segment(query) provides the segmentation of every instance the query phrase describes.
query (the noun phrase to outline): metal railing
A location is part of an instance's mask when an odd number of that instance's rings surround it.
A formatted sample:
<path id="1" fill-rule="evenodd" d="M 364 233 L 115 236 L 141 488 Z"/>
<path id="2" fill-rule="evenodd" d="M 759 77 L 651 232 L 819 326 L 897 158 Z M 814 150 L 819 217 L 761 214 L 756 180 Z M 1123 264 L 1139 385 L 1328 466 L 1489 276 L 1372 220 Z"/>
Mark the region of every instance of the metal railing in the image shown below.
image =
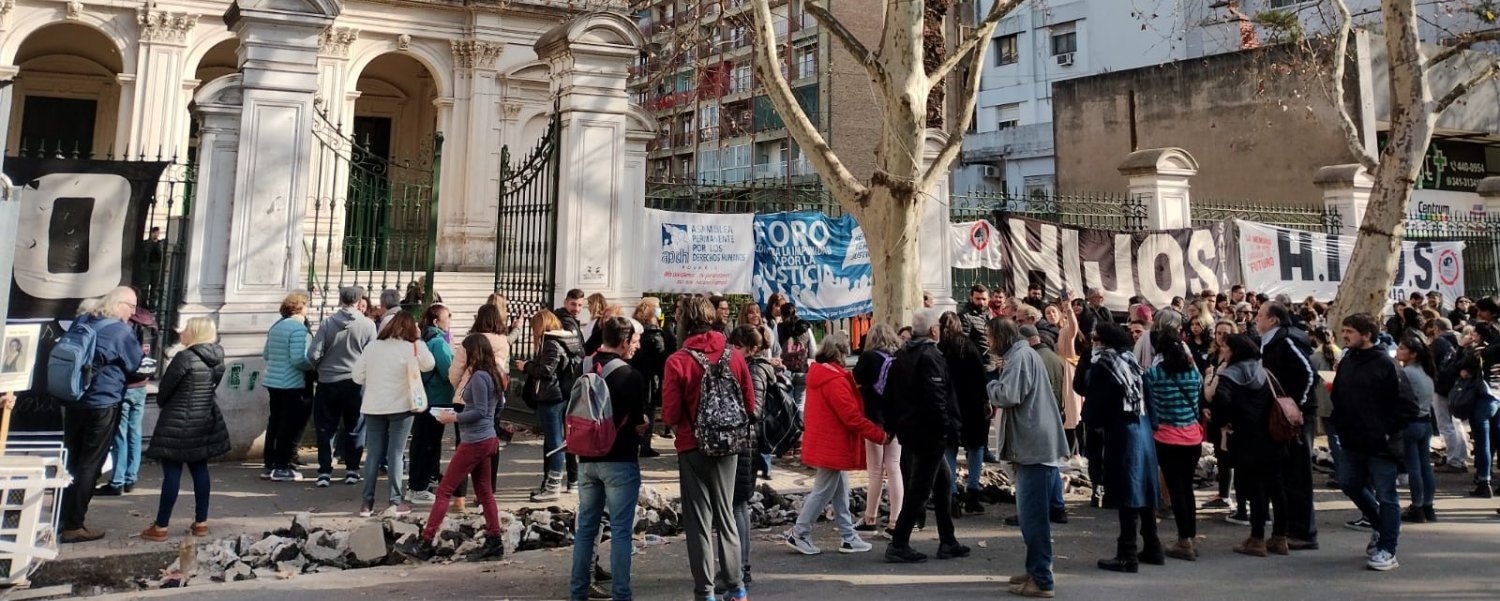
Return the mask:
<path id="1" fill-rule="evenodd" d="M 1342 219 L 1338 211 L 1320 206 L 1282 206 L 1242 202 L 1193 201 L 1191 206 L 1191 225 L 1195 227 L 1207 226 L 1229 219 L 1239 219 L 1287 228 L 1321 232 L 1336 235 L 1341 231 Z"/>
<path id="2" fill-rule="evenodd" d="M 1500 215 L 1478 215 L 1458 216 L 1423 214 L 1407 215 L 1405 222 L 1405 239 L 1409 241 L 1459 241 L 1464 243 L 1463 258 L 1464 288 L 1470 296 L 1495 294 L 1500 288 Z"/>

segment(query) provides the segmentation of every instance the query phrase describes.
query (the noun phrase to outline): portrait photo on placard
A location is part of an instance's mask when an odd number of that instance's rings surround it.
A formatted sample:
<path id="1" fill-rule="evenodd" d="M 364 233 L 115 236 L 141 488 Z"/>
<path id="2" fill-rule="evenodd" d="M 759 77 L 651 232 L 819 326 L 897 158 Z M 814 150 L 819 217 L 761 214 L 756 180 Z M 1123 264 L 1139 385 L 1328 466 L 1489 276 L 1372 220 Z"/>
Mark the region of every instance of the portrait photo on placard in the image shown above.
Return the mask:
<path id="1" fill-rule="evenodd" d="M 32 387 L 32 375 L 36 362 L 41 329 L 40 324 L 7 324 L 0 338 L 0 392 L 16 392 L 28 390 Z"/>

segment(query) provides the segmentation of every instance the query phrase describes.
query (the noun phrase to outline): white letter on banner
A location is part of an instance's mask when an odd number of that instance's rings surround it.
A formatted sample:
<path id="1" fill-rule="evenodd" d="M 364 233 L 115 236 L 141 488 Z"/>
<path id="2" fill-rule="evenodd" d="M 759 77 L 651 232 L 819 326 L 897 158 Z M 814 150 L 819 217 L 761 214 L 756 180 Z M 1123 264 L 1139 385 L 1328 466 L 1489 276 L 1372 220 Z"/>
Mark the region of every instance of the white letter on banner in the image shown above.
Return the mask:
<path id="1" fill-rule="evenodd" d="M 1028 285 L 1028 272 L 1039 271 L 1050 275 L 1059 272 L 1057 245 L 1058 235 L 1056 226 L 1048 224 L 1039 224 L 1039 244 L 1034 249 L 1029 243 L 1028 229 L 1024 220 L 1009 219 L 1008 223 L 1011 234 L 1012 243 L 1011 247 L 1013 282 L 1013 290 L 1018 294 L 1024 292 Z"/>
<path id="2" fill-rule="evenodd" d="M 1188 284 L 1188 293 L 1196 293 L 1205 290 L 1212 290 L 1217 291 L 1221 289 L 1217 273 L 1207 265 L 1207 261 L 1211 261 L 1217 259 L 1217 250 L 1211 230 L 1193 230 L 1189 238 L 1189 244 L 1187 254 L 1188 263 L 1193 275 Z"/>
<path id="3" fill-rule="evenodd" d="M 1069 287 L 1073 298 L 1083 298 L 1084 294 L 1081 284 L 1081 261 L 1079 245 L 1079 231 L 1072 228 L 1063 228 L 1062 233 L 1061 247 L 1063 279 Z"/>
<path id="4" fill-rule="evenodd" d="M 1169 305 L 1172 297 L 1186 294 L 1183 280 L 1183 262 L 1182 251 L 1175 237 L 1170 234 L 1158 233 L 1146 236 L 1140 246 L 1137 256 L 1137 272 L 1142 295 L 1156 307 L 1163 307 Z M 1164 273 L 1156 268 L 1158 256 L 1166 256 L 1168 265 Z M 1161 284 L 1161 275 L 1168 276 L 1168 283 L 1164 288 Z"/>

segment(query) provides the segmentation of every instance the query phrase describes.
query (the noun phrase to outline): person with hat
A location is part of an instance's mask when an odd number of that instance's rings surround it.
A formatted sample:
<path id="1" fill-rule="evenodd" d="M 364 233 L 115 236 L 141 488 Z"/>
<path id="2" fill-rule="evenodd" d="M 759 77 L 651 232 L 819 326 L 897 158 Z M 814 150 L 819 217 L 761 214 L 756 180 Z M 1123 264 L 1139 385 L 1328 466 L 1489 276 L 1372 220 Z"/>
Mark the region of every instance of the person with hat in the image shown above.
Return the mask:
<path id="1" fill-rule="evenodd" d="M 1455 331 L 1461 329 L 1466 322 L 1470 320 L 1470 314 L 1473 304 L 1470 298 L 1466 296 L 1461 296 L 1456 299 L 1453 310 L 1446 315 Z"/>

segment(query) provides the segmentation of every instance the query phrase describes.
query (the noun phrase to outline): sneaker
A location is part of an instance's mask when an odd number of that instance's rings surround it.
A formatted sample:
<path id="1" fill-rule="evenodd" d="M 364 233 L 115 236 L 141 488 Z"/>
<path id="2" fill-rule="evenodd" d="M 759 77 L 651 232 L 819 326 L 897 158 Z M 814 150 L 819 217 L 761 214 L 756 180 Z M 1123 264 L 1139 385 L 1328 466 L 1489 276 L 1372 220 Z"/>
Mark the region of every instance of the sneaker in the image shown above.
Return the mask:
<path id="1" fill-rule="evenodd" d="M 106 483 L 95 489 L 94 496 L 121 496 L 123 493 L 123 488 Z"/>
<path id="2" fill-rule="evenodd" d="M 744 587 L 741 587 L 729 593 L 724 597 L 728 601 L 749 601 L 748 592 Z"/>
<path id="3" fill-rule="evenodd" d="M 1383 550 L 1379 550 L 1369 558 L 1366 565 L 1369 569 L 1377 571 L 1389 571 L 1400 566 L 1394 554 Z"/>
<path id="4" fill-rule="evenodd" d="M 1011 515 L 1004 518 L 1003 523 L 1008 526 L 1019 526 L 1019 515 Z"/>
<path id="5" fill-rule="evenodd" d="M 327 474 L 319 474 L 317 477 L 317 481 L 316 486 L 320 488 L 326 488 L 330 486 L 331 482 L 331 475 Z"/>
<path id="6" fill-rule="evenodd" d="M 397 517 L 403 517 L 411 514 L 412 510 L 412 506 L 408 503 L 404 502 L 390 505 L 393 514 Z"/>
<path id="7" fill-rule="evenodd" d="M 955 542 L 953 543 L 946 543 L 940 544 L 936 557 L 940 559 L 961 558 L 966 557 L 970 554 L 971 549 L 964 545 Z"/>
<path id="8" fill-rule="evenodd" d="M 817 547 L 807 537 L 801 537 L 788 533 L 785 539 L 785 543 L 802 554 L 807 555 L 816 555 L 821 553 L 821 550 Z"/>
<path id="9" fill-rule="evenodd" d="M 1479 482 L 1476 486 L 1476 488 L 1468 493 L 1468 496 L 1472 498 L 1478 498 L 1489 499 L 1494 497 L 1494 492 L 1489 482 L 1487 482 Z"/>
<path id="10" fill-rule="evenodd" d="M 532 502 L 546 502 L 555 501 L 561 497 L 559 491 L 554 489 L 555 490 L 544 490 L 533 492 L 529 498 Z"/>
<path id="11" fill-rule="evenodd" d="M 596 560 L 593 569 L 593 580 L 597 582 L 607 582 L 612 581 L 612 574 L 600 563 Z"/>
<path id="12" fill-rule="evenodd" d="M 348 471 L 344 479 L 344 483 L 347 485 L 352 485 L 359 484 L 362 480 L 362 476 L 358 472 L 352 471 Z"/>
<path id="13" fill-rule="evenodd" d="M 642 449 L 639 454 L 639 458 L 656 458 L 661 456 L 660 452 L 648 447 L 649 448 Z"/>
<path id="14" fill-rule="evenodd" d="M 1456 474 L 1467 474 L 1469 469 L 1465 466 L 1443 463 L 1435 466 L 1433 470 L 1437 473 Z"/>
<path id="15" fill-rule="evenodd" d="M 607 600 L 612 599 L 612 595 L 611 591 L 605 588 L 600 583 L 591 583 L 589 587 L 587 598 L 591 600 Z"/>
<path id="16" fill-rule="evenodd" d="M 122 489 L 123 493 L 128 494 L 133 492 L 135 485 L 134 483 L 125 483 Z"/>
<path id="17" fill-rule="evenodd" d="M 421 490 L 411 491 L 407 494 L 407 502 L 414 504 L 430 505 L 436 502 L 436 495 L 429 491 Z"/>
<path id="18" fill-rule="evenodd" d="M 869 552 L 873 547 L 871 544 L 857 538 L 851 541 L 843 541 L 839 548 L 839 552 L 847 554 Z"/>
<path id="19" fill-rule="evenodd" d="M 1217 496 L 1200 505 L 1200 509 L 1227 509 L 1231 507 L 1229 501 L 1222 497 Z"/>
<path id="20" fill-rule="evenodd" d="M 269 469 L 264 469 L 259 475 L 259 479 L 264 480 L 271 480 L 273 476 L 275 470 Z"/>
<path id="21" fill-rule="evenodd" d="M 365 518 L 372 517 L 374 514 L 373 507 L 369 505 L 362 505 L 358 513 L 358 517 Z"/>
<path id="22" fill-rule="evenodd" d="M 1057 524 L 1069 524 L 1069 519 L 1067 509 L 1055 509 L 1050 511 L 1049 518 L 1052 523 Z"/>
<path id="23" fill-rule="evenodd" d="M 289 469 L 276 469 L 270 475 L 269 480 L 275 482 L 290 482 L 301 481 L 303 478 L 301 474 Z"/>
<path id="24" fill-rule="evenodd" d="M 1028 578 L 1024 582 L 1012 585 L 1008 589 L 1011 594 L 1023 597 L 1034 598 L 1055 598 L 1055 591 L 1051 589 L 1041 589 L 1034 580 Z"/>
<path id="25" fill-rule="evenodd" d="M 1250 523 L 1248 515 L 1241 513 L 1234 513 L 1225 517 L 1225 522 L 1241 526 L 1249 526 Z"/>
<path id="26" fill-rule="evenodd" d="M 926 555 L 913 549 L 909 546 L 898 546 L 893 543 L 887 545 L 884 555 L 885 561 L 893 563 L 921 563 L 927 560 Z"/>
<path id="27" fill-rule="evenodd" d="M 470 552 L 466 557 L 468 561 L 480 561 L 503 558 L 504 554 L 503 536 L 485 534 L 484 541 L 480 547 Z"/>
<path id="28" fill-rule="evenodd" d="M 1366 553 L 1367 557 L 1373 556 L 1376 552 L 1378 543 L 1380 538 L 1379 533 L 1372 533 L 1371 537 L 1368 543 L 1367 542 Z"/>
<path id="29" fill-rule="evenodd" d="M 1370 531 L 1373 527 L 1369 520 L 1362 516 L 1358 519 L 1346 521 L 1344 525 L 1347 529 L 1358 531 Z"/>
<path id="30" fill-rule="evenodd" d="M 861 523 L 855 527 L 855 531 L 858 532 L 865 533 L 876 532 L 878 529 L 877 525 L 872 523 Z"/>

